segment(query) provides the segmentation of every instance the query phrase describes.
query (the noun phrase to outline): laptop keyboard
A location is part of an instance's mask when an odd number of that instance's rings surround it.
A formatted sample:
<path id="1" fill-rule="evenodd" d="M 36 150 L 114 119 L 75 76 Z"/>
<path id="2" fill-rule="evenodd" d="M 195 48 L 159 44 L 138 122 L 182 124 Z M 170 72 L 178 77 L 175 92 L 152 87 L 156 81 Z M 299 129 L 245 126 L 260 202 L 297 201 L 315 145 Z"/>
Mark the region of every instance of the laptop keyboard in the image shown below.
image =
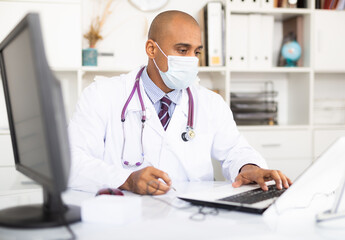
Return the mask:
<path id="1" fill-rule="evenodd" d="M 277 189 L 275 185 L 269 185 L 268 187 L 268 191 L 264 191 L 260 188 L 255 189 L 238 194 L 223 198 L 217 200 L 232 202 L 247 204 L 251 204 L 273 198 L 278 197 L 282 194 L 283 194 L 286 189 L 285 188 L 281 189 L 282 190 Z"/>

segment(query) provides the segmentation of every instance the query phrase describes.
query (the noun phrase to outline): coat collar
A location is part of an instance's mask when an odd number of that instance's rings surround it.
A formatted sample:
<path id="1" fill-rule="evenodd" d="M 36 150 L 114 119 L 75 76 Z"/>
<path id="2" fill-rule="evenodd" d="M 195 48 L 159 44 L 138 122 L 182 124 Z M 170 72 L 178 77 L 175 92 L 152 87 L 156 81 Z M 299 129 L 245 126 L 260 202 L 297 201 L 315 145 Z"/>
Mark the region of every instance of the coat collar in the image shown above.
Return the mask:
<path id="1" fill-rule="evenodd" d="M 151 101 L 145 92 L 143 84 L 140 78 L 140 89 L 143 100 L 145 106 L 147 119 L 146 124 L 149 127 L 155 130 L 161 137 L 165 136 L 169 131 L 169 127 L 173 129 L 175 125 L 178 126 L 179 119 L 183 118 L 186 119 L 188 118 L 188 95 L 186 90 L 183 90 L 181 98 L 180 103 L 176 105 L 173 115 L 168 128 L 165 132 L 159 120 L 158 116 L 154 107 Z M 125 82 L 125 86 L 126 96 L 124 102 L 125 103 L 130 95 L 135 83 L 135 78 L 142 66 L 134 70 L 126 75 L 124 80 Z M 136 91 L 133 96 L 127 108 L 126 112 L 137 111 L 142 111 L 137 91 Z"/>
<path id="2" fill-rule="evenodd" d="M 135 78 L 137 74 L 143 66 L 140 66 L 142 67 L 137 68 L 126 75 L 126 80 L 125 78 L 126 86 L 126 97 L 125 101 L 127 100 L 130 95 L 135 83 Z M 127 111 L 142 111 L 141 107 L 137 91 L 136 91 L 133 96 L 127 108 Z M 142 79 L 139 81 L 141 94 L 144 102 L 145 107 L 147 110 L 151 109 L 151 105 L 154 112 L 155 110 L 150 100 L 145 91 L 143 84 Z M 180 105 L 180 109 L 182 110 L 184 114 L 188 115 L 188 95 L 185 89 L 184 91 L 183 89 L 181 99 L 178 105 Z"/>

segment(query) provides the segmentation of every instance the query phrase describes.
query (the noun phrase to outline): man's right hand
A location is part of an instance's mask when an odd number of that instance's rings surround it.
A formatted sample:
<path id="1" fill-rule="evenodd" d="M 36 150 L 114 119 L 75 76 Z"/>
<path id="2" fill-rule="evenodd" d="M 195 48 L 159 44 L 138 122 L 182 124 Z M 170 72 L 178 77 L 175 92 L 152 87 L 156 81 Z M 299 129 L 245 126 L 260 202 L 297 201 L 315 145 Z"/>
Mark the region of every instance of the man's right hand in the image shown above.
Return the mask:
<path id="1" fill-rule="evenodd" d="M 125 190 L 131 191 L 135 193 L 143 195 L 147 194 L 152 195 L 159 195 L 164 194 L 170 190 L 171 183 L 171 179 L 169 178 L 168 174 L 151 166 L 134 172 L 129 176 L 124 184 L 120 186 L 120 189 Z M 163 181 L 159 180 L 162 179 Z"/>

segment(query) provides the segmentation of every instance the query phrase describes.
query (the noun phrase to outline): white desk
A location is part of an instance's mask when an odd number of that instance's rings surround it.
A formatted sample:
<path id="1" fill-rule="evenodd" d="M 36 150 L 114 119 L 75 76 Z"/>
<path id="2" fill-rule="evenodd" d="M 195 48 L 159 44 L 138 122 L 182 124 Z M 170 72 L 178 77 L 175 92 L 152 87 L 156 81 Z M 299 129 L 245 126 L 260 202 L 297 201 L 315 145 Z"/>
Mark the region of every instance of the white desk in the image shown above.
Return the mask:
<path id="1" fill-rule="evenodd" d="M 199 240 L 222 239 L 239 239 L 243 240 L 262 239 L 268 240 L 273 239 L 285 240 L 286 239 L 311 239 L 315 240 L 320 239 L 345 239 L 345 227 L 331 227 L 323 228 L 315 226 L 312 215 L 308 214 L 308 210 L 302 210 L 290 211 L 287 217 L 283 217 L 276 222 L 273 227 L 265 223 L 264 219 L 261 215 L 257 215 L 223 210 L 219 210 L 219 214 L 215 216 L 207 215 L 204 221 L 196 221 L 190 220 L 190 216 L 198 211 L 197 205 L 184 210 L 175 209 L 164 203 L 149 196 L 144 196 L 142 199 L 142 221 L 133 223 L 122 226 L 113 226 L 97 224 L 83 223 L 78 223 L 71 225 L 73 230 L 79 239 L 101 240 L 106 239 L 129 239 L 172 240 L 195 239 Z M 57 227 L 59 228 L 31 230 L 23 230 L 4 228 L 0 228 L 0 240 L 57 239 L 68 239 L 70 235 L 64 227 Z M 2 188 L 0 191 L 0 208 L 27 203 L 36 203 L 42 201 L 41 192 L 38 187 L 31 186 L 31 191 L 25 183 L 21 195 L 19 189 L 9 191 Z M 224 182 L 205 182 L 201 183 L 186 183 L 175 185 L 176 189 L 184 192 L 207 188 L 224 184 Z M 64 202 L 79 205 L 84 199 L 93 198 L 93 194 L 73 191 L 69 191 L 63 195 Z M 175 198 L 175 193 L 171 192 L 164 196 L 158 197 L 164 200 L 176 204 L 184 205 L 185 203 Z M 5 197 L 4 195 L 12 192 L 14 195 Z M 133 194 L 125 191 L 125 195 L 135 195 Z"/>

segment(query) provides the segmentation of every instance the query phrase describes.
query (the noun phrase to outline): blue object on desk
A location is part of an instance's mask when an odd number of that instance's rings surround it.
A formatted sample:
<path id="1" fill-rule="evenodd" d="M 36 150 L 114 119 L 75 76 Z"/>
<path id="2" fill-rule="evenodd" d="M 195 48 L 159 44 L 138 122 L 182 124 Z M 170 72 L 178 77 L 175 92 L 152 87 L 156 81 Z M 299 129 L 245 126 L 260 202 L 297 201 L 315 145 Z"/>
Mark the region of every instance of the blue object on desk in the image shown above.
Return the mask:
<path id="1" fill-rule="evenodd" d="M 283 57 L 286 61 L 286 65 L 284 66 L 291 67 L 295 67 L 298 60 L 300 59 L 301 55 L 301 47 L 298 42 L 294 40 L 295 41 L 290 41 L 284 44 L 282 48 L 281 53 Z"/>
<path id="2" fill-rule="evenodd" d="M 93 48 L 82 49 L 82 65 L 85 66 L 97 66 L 97 58 L 98 54 L 97 49 Z"/>

